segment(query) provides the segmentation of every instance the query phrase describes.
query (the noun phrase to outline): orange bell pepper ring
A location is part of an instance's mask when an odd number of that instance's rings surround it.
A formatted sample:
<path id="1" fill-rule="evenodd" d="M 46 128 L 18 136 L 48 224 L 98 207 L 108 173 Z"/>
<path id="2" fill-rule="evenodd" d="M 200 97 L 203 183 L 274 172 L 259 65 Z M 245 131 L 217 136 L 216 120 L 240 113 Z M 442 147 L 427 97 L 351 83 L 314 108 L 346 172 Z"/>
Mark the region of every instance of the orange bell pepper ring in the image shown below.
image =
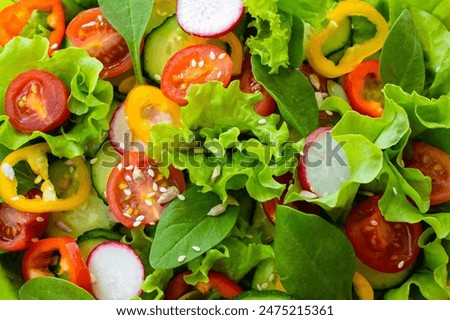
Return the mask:
<path id="1" fill-rule="evenodd" d="M 43 212 L 58 212 L 72 210 L 85 202 L 91 191 L 91 179 L 85 162 L 81 156 L 68 160 L 72 166 L 78 182 L 78 189 L 76 193 L 72 194 L 65 198 L 58 198 L 53 183 L 49 178 L 47 153 L 50 153 L 50 148 L 46 142 L 22 148 L 12 152 L 4 158 L 0 165 L 0 198 L 11 207 L 20 211 L 40 213 Z M 23 195 L 18 195 L 17 190 L 18 182 L 14 172 L 14 166 L 22 161 L 27 162 L 34 174 L 36 174 L 42 182 L 40 188 L 42 192 L 42 197 L 30 199 Z"/>
<path id="2" fill-rule="evenodd" d="M 49 13 L 46 21 L 48 25 L 52 30 L 48 37 L 49 42 L 50 42 L 48 51 L 49 55 L 59 48 L 65 34 L 65 20 L 64 11 L 61 0 L 21 0 L 5 8 L 0 13 L 0 45 L 4 47 L 10 40 L 16 36 L 19 36 L 27 24 L 30 18 L 35 10 Z"/>

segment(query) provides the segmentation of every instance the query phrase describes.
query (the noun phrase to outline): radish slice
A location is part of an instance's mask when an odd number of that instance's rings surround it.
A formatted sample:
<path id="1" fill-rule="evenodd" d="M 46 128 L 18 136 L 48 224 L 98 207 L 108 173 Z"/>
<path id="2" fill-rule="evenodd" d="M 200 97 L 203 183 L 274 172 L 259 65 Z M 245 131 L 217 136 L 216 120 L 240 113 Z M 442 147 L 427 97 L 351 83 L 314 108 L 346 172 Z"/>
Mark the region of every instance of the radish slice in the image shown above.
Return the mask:
<path id="1" fill-rule="evenodd" d="M 186 33 L 201 37 L 219 37 L 228 33 L 238 25 L 244 14 L 243 0 L 177 0 L 177 20 L 180 26 Z"/>
<path id="2" fill-rule="evenodd" d="M 351 174 L 346 154 L 344 150 L 339 144 L 331 135 L 331 128 L 323 127 L 316 130 L 307 137 L 305 147 L 301 154 L 298 169 L 298 177 L 303 190 L 301 195 L 309 199 L 326 196 L 339 190 L 344 181 L 348 180 Z"/>
<path id="3" fill-rule="evenodd" d="M 128 245 L 115 241 L 107 241 L 95 247 L 88 257 L 87 265 L 93 279 L 93 292 L 96 298 L 102 300 L 126 300 L 138 296 L 142 293 L 141 286 L 145 278 L 144 267 L 139 257 L 133 249 Z"/>
<path id="4" fill-rule="evenodd" d="M 123 155 L 126 144 L 129 144 L 132 136 L 131 130 L 128 124 L 125 112 L 125 104 L 122 102 L 117 108 L 114 113 L 110 122 L 110 128 L 108 133 L 111 144 L 116 150 L 119 153 Z"/>

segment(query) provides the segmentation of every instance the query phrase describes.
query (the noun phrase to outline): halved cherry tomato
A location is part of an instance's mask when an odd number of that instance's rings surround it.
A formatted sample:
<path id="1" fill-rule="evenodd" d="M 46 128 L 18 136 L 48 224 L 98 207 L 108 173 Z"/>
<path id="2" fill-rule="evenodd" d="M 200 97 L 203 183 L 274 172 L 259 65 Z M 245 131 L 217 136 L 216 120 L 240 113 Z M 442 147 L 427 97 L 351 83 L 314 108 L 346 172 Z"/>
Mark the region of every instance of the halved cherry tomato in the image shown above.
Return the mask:
<path id="1" fill-rule="evenodd" d="M 92 284 L 89 270 L 83 260 L 78 246 L 74 239 L 70 237 L 55 237 L 53 238 L 46 238 L 32 244 L 25 253 L 22 262 L 22 272 L 25 281 L 38 277 L 45 276 L 56 276 L 66 279 L 92 293 Z"/>
<path id="2" fill-rule="evenodd" d="M 405 165 L 420 170 L 425 175 L 430 177 L 432 182 L 432 188 L 430 196 L 430 205 L 436 205 L 441 204 L 450 200 L 450 155 L 439 149 L 422 142 L 414 142 L 413 144 L 414 156 L 410 159 L 405 159 Z"/>
<path id="3" fill-rule="evenodd" d="M 200 282 L 194 287 L 204 295 L 209 294 L 211 290 L 215 290 L 224 298 L 231 299 L 243 292 L 242 288 L 223 273 L 212 270 L 208 273 L 209 282 Z M 165 300 L 176 300 L 193 290 L 194 286 L 187 284 L 184 280 L 184 276 L 192 273 L 188 270 L 178 274 L 173 277 L 166 288 L 165 293 Z"/>
<path id="4" fill-rule="evenodd" d="M 278 204 L 283 204 L 285 196 L 289 187 L 293 182 L 292 178 L 292 174 L 289 172 L 279 177 L 275 177 L 275 180 L 280 183 L 286 185 L 286 188 L 282 195 L 279 199 L 275 198 L 262 203 L 263 210 L 271 222 L 275 224 L 276 214 L 276 208 Z M 305 213 L 320 214 L 321 211 L 319 206 L 313 203 L 305 201 L 296 201 L 291 203 L 285 204 L 293 208 L 301 211 Z"/>
<path id="5" fill-rule="evenodd" d="M 172 195 L 172 199 L 167 199 L 167 202 L 160 199 L 165 198 L 170 198 L 170 193 L 169 182 L 173 181 L 173 185 L 177 187 L 185 188 L 184 177 L 181 172 L 178 172 L 173 180 L 170 177 L 168 182 L 149 158 L 136 155 L 129 155 L 125 153 L 121 161 L 112 171 L 108 179 L 106 193 L 106 197 L 111 211 L 121 224 L 129 228 L 137 227 L 143 225 L 155 224 L 159 219 L 164 207 L 170 200 L 174 199 L 177 195 Z M 184 190 L 177 189 L 180 193 Z"/>
<path id="6" fill-rule="evenodd" d="M 49 221 L 49 213 L 33 213 L 16 210 L 5 203 L 0 203 L 0 249 L 8 251 L 19 251 L 28 248 L 32 243 L 36 241 L 44 234 L 47 229 Z M 34 189 L 26 194 L 27 197 L 33 198 L 41 194 L 39 190 Z"/>
<path id="7" fill-rule="evenodd" d="M 378 195 L 369 198 L 355 206 L 348 215 L 345 226 L 346 234 L 354 249 L 357 257 L 365 264 L 373 269 L 388 273 L 394 273 L 402 271 L 406 269 L 414 263 L 420 251 L 418 240 L 422 232 L 422 228 L 420 223 L 412 224 L 401 222 L 389 222 L 384 219 L 378 206 L 378 201 L 382 197 Z"/>
<path id="8" fill-rule="evenodd" d="M 352 108 L 359 113 L 373 117 L 380 117 L 383 112 L 383 96 L 381 91 L 382 85 L 379 72 L 379 60 L 368 60 L 360 64 L 351 72 L 344 77 L 343 86 L 350 102 Z"/>
<path id="9" fill-rule="evenodd" d="M 218 47 L 210 44 L 198 44 L 181 49 L 170 58 L 163 70 L 161 78 L 161 89 L 165 96 L 174 101 L 180 105 L 186 105 L 188 101 L 184 98 L 191 86 L 195 84 L 202 84 L 211 81 L 219 81 L 223 82 L 224 86 L 228 85 L 232 76 L 233 63 L 230 57 L 225 51 Z"/>
<path id="10" fill-rule="evenodd" d="M 181 127 L 180 116 L 180 108 L 176 103 L 165 97 L 160 89 L 156 87 L 148 85 L 140 85 L 132 89 L 127 96 L 125 103 L 125 111 L 129 125 L 136 137 L 146 143 L 149 141 L 151 128 L 153 124 L 164 122 L 168 122 Z"/>
<path id="11" fill-rule="evenodd" d="M 243 92 L 248 93 L 256 93 L 261 92 L 263 97 L 261 101 L 257 102 L 254 106 L 255 112 L 262 116 L 268 116 L 275 112 L 277 105 L 276 101 L 272 98 L 265 88 L 255 79 L 252 71 L 250 55 L 246 55 L 243 63 L 241 76 L 240 77 L 240 87 Z"/>
<path id="12" fill-rule="evenodd" d="M 119 75 L 131 69 L 132 67 L 132 62 L 129 50 L 125 41 L 122 37 L 105 19 L 100 8 L 93 8 L 81 12 L 71 21 L 67 27 L 66 33 L 68 38 L 74 46 L 86 49 L 90 56 L 94 57 L 101 61 L 104 67 L 100 75 L 105 78 L 111 78 Z"/>
<path id="13" fill-rule="evenodd" d="M 9 117 L 11 124 L 19 131 L 30 133 L 34 131 L 48 132 L 57 129 L 67 121 L 70 116 L 70 112 L 67 106 L 67 101 L 69 97 L 69 91 L 61 80 L 52 74 L 42 70 L 35 69 L 31 69 L 20 74 L 13 80 L 6 91 L 5 102 L 5 112 Z"/>
<path id="14" fill-rule="evenodd" d="M 22 0 L 9 6 L 0 12 L 0 45 L 5 46 L 12 38 L 21 34 L 35 10 L 41 12 L 50 13 L 47 17 L 46 22 L 51 31 L 48 37 L 50 45 L 48 51 L 49 54 L 53 53 L 57 49 L 58 49 L 64 37 L 65 25 L 65 20 L 64 11 L 61 0 L 48 0 L 44 1 L 36 0 Z"/>

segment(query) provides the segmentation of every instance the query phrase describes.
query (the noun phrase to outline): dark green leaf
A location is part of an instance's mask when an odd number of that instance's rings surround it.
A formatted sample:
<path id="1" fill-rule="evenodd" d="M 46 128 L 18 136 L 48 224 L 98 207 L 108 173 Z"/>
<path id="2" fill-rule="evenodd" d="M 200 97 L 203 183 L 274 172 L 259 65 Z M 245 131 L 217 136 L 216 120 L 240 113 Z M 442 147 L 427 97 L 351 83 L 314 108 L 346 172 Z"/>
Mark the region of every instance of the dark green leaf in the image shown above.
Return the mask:
<path id="1" fill-rule="evenodd" d="M 281 114 L 287 123 L 292 127 L 297 130 L 302 137 L 306 137 L 310 133 L 318 127 L 318 107 L 314 92 L 309 82 L 301 72 L 292 68 L 283 68 L 279 70 L 278 74 L 269 74 L 269 68 L 261 64 L 259 57 L 253 55 L 252 60 L 252 69 L 256 80 L 261 83 L 277 102 Z"/>
<path id="2" fill-rule="evenodd" d="M 423 90 L 425 81 L 425 65 L 423 52 L 410 11 L 405 9 L 392 27 L 384 44 L 380 60 L 380 75 L 384 84 L 390 83 L 400 86 L 405 91 L 411 93 L 415 91 L 420 94 Z"/>
<path id="3" fill-rule="evenodd" d="M 154 0 L 125 0 L 119 1 L 103 0 L 99 0 L 99 4 L 106 19 L 122 36 L 128 45 L 132 57 L 135 74 L 138 83 L 143 84 L 144 82 L 141 69 L 140 52 L 142 40 L 145 32 L 146 27 L 150 18 L 153 7 Z"/>
<path id="4" fill-rule="evenodd" d="M 277 269 L 282 283 L 288 293 L 298 299 L 314 300 L 319 299 L 351 299 L 352 293 L 352 281 L 355 270 L 355 255 L 351 245 L 345 236 L 338 228 L 327 222 L 317 215 L 305 214 L 288 207 L 278 206 L 276 213 L 275 235 L 274 248 Z"/>
<path id="5" fill-rule="evenodd" d="M 37 277 L 26 282 L 19 290 L 19 299 L 24 300 L 96 300 L 93 296 L 85 290 L 66 280 L 54 277 Z"/>
<path id="6" fill-rule="evenodd" d="M 229 206 L 225 212 L 218 216 L 213 217 L 207 215 L 211 208 L 221 203 L 220 198 L 213 192 L 201 193 L 199 187 L 194 187 L 187 190 L 184 194 L 186 199 L 182 201 L 178 199 L 174 200 L 170 205 L 166 207 L 157 227 L 150 257 L 151 266 L 156 269 L 165 269 L 174 268 L 183 264 L 197 257 L 221 242 L 229 233 L 236 222 L 239 212 L 239 208 L 235 206 Z M 195 247 L 200 248 L 195 251 Z"/>

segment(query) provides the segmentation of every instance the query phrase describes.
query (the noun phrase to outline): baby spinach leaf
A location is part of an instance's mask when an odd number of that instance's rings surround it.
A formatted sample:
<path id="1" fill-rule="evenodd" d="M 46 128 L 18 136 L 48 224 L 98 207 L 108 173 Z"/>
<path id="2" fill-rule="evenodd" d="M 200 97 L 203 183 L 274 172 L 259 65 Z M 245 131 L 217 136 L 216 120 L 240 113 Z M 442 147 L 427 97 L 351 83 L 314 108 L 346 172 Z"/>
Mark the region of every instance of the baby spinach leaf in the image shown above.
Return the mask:
<path id="1" fill-rule="evenodd" d="M 352 281 L 355 270 L 355 255 L 351 245 L 345 236 L 338 228 L 327 222 L 317 215 L 305 214 L 285 206 L 278 206 L 276 212 L 275 237 L 274 246 L 276 265 L 282 283 L 288 293 L 298 299 L 351 299 L 352 293 Z"/>
<path id="2" fill-rule="evenodd" d="M 145 30 L 151 15 L 154 1 L 152 0 L 125 0 L 121 1 L 99 0 L 99 4 L 106 19 L 122 36 L 125 40 L 129 48 L 137 81 L 140 85 L 144 83 L 141 67 L 140 54 L 141 45 Z"/>
<path id="3" fill-rule="evenodd" d="M 64 279 L 53 277 L 37 277 L 26 282 L 19 290 L 19 299 L 24 300 L 95 300 L 93 296 L 85 290 Z"/>
<path id="4" fill-rule="evenodd" d="M 314 92 L 310 84 L 304 75 L 298 70 L 291 68 L 283 68 L 279 70 L 278 74 L 269 74 L 269 69 L 261 63 L 261 60 L 256 56 L 252 56 L 252 69 L 256 80 L 261 83 L 277 102 L 281 114 L 287 123 L 292 127 L 297 130 L 302 137 L 306 137 L 310 133 L 318 127 L 318 107 Z"/>
<path id="5" fill-rule="evenodd" d="M 194 187 L 189 189 L 184 193 L 185 197 L 184 201 L 177 199 L 165 208 L 157 227 L 150 255 L 150 263 L 153 268 L 158 269 L 168 269 L 177 267 L 199 256 L 219 243 L 227 236 L 235 224 L 239 213 L 239 208 L 235 206 L 228 206 L 225 212 L 217 216 L 209 216 L 207 215 L 211 208 L 221 203 L 220 199 L 214 192 L 201 193 L 201 188 Z"/>
<path id="6" fill-rule="evenodd" d="M 409 10 L 404 10 L 392 27 L 384 44 L 380 60 L 380 76 L 384 84 L 390 83 L 400 86 L 405 91 L 411 93 L 415 91 L 420 94 L 423 90 L 425 81 L 425 67 L 424 56 L 422 48 L 411 14 Z"/>

